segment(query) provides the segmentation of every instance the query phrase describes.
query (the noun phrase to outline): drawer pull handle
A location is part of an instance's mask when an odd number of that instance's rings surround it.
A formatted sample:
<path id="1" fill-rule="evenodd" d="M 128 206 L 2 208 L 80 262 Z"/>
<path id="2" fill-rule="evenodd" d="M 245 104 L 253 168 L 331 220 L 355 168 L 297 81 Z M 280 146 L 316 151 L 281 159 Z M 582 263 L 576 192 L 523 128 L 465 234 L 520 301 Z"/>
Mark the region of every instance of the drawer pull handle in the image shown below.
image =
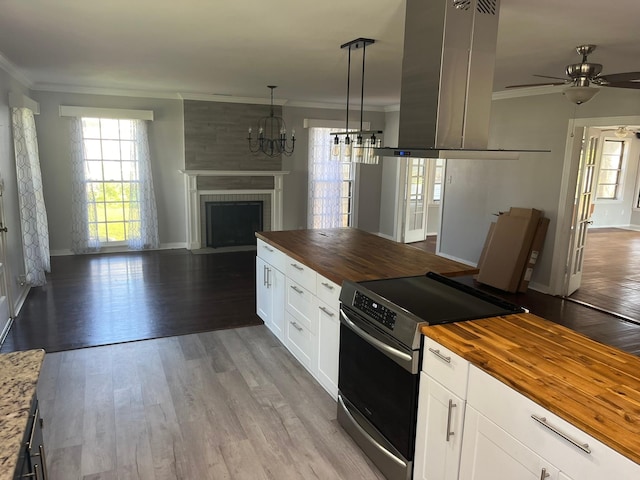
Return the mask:
<path id="1" fill-rule="evenodd" d="M 326 308 L 323 306 L 319 306 L 319 309 L 326 314 L 331 317 L 334 317 L 334 313 L 330 311 Z"/>
<path id="2" fill-rule="evenodd" d="M 446 356 L 441 353 L 440 350 L 432 349 L 434 348 L 429 348 L 428 350 L 439 358 L 448 363 L 451 363 L 451 358 L 450 356 Z"/>
<path id="3" fill-rule="evenodd" d="M 275 250 L 265 245 L 263 245 L 263 249 L 264 247 L 267 251 L 272 252 Z"/>
<path id="4" fill-rule="evenodd" d="M 46 459 L 45 454 L 44 445 L 39 445 L 39 449 L 42 466 L 42 476 L 43 480 L 48 480 L 48 474 L 46 464 Z"/>
<path id="5" fill-rule="evenodd" d="M 551 475 L 547 472 L 546 468 L 542 468 L 541 473 L 540 480 L 544 480 L 550 476 Z"/>
<path id="6" fill-rule="evenodd" d="M 449 442 L 450 438 L 455 433 L 451 431 L 451 427 L 452 411 L 457 405 L 453 403 L 453 399 L 449 399 L 448 404 L 448 414 L 447 418 L 446 437 L 446 441 Z"/>
<path id="7" fill-rule="evenodd" d="M 293 263 L 292 265 L 291 263 L 291 266 L 300 271 L 302 271 L 305 269 L 297 264 Z"/>
<path id="8" fill-rule="evenodd" d="M 39 407 L 36 407 L 35 411 L 32 417 L 32 422 L 30 434 L 28 443 L 27 444 L 27 448 L 30 452 L 31 451 L 34 438 L 35 432 L 37 426 L 37 422 L 39 417 Z"/>
<path id="9" fill-rule="evenodd" d="M 295 291 L 295 292 L 299 294 L 303 294 L 304 293 L 303 290 L 300 289 L 295 286 L 294 286 L 289 287 Z"/>
<path id="10" fill-rule="evenodd" d="M 303 328 L 299 326 L 296 322 L 290 322 L 291 325 L 295 328 L 297 329 L 295 330 L 302 331 L 303 329 Z"/>
<path id="11" fill-rule="evenodd" d="M 325 282 L 322 282 L 321 285 L 330 290 L 333 290 L 334 288 L 333 286 Z"/>
<path id="12" fill-rule="evenodd" d="M 591 449 L 587 443 L 582 443 L 572 438 L 568 435 L 547 422 L 546 417 L 540 417 L 532 414 L 531 417 L 533 419 L 562 438 L 575 446 L 586 453 L 591 455 Z"/>

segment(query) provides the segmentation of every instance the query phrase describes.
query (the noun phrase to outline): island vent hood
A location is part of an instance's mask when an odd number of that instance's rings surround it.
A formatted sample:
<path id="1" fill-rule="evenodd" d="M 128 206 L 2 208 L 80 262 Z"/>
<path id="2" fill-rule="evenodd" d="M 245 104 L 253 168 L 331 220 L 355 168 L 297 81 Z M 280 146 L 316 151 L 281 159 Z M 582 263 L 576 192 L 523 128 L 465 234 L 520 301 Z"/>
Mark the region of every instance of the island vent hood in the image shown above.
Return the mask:
<path id="1" fill-rule="evenodd" d="M 487 150 L 500 0 L 406 0 L 406 11 L 399 122 L 399 148 L 383 147 L 374 150 L 380 156 L 473 159 L 516 159 L 523 150 Z"/>

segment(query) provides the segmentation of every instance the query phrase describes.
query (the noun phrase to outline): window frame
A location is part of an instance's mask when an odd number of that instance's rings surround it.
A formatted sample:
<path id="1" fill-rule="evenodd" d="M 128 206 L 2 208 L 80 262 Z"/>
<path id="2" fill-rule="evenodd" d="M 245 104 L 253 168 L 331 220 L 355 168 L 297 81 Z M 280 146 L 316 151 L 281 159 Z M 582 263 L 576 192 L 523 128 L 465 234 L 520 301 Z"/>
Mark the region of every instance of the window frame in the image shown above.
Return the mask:
<path id="1" fill-rule="evenodd" d="M 623 138 L 618 138 L 605 133 L 601 137 L 601 141 L 598 150 L 598 163 L 597 176 L 594 184 L 593 201 L 594 204 L 605 204 L 620 203 L 624 201 L 625 178 L 628 161 L 628 157 L 630 144 L 629 139 Z M 603 153 L 607 142 L 614 142 L 622 144 L 622 151 L 619 157 L 619 168 L 615 169 L 608 168 L 604 169 L 602 167 Z M 601 181 L 601 173 L 604 171 L 617 171 L 618 175 L 615 184 L 607 183 L 603 185 L 616 185 L 615 197 L 611 198 L 607 197 L 599 197 L 598 194 L 599 187 L 604 184 Z"/>
<path id="2" fill-rule="evenodd" d="M 127 188 L 131 192 L 139 180 L 136 172 L 133 178 L 124 179 L 124 162 L 131 162 L 130 171 L 138 172 L 138 160 L 136 152 L 136 137 L 135 133 L 128 139 L 123 136 L 124 128 L 134 132 L 136 127 L 130 123 L 137 121 L 135 119 L 91 116 L 80 116 L 82 128 L 82 139 L 84 146 L 85 190 L 87 209 L 96 208 L 96 219 L 88 218 L 88 226 L 90 230 L 94 228 L 98 236 L 98 239 L 103 246 L 126 246 L 130 238 L 128 233 L 131 228 L 131 213 L 134 209 L 131 193 L 128 199 L 124 193 Z M 105 121 L 118 123 L 118 129 L 117 138 L 105 136 L 102 126 Z M 114 142 L 118 142 L 118 158 L 105 158 L 105 142 Z M 114 173 L 105 173 L 106 162 L 118 162 L 120 180 L 108 177 Z M 121 194 L 118 201 L 108 201 L 107 186 L 119 185 Z M 114 221 L 109 215 L 109 204 L 121 204 L 121 220 Z M 110 224 L 113 229 L 117 225 L 121 226 L 124 238 L 116 240 L 109 240 L 109 230 Z M 95 197 L 88 192 L 92 184 L 101 186 L 103 201 L 96 201 Z M 93 158 L 94 154 L 88 154 L 87 142 L 99 142 L 99 158 Z M 92 135 L 84 121 L 98 120 L 98 136 Z M 131 158 L 123 158 L 123 147 L 128 144 Z M 94 178 L 96 170 L 90 170 L 92 164 L 100 170 L 99 178 Z M 122 122 L 130 122 L 127 124 L 123 128 Z M 102 209 L 102 213 L 98 213 L 98 209 Z"/>

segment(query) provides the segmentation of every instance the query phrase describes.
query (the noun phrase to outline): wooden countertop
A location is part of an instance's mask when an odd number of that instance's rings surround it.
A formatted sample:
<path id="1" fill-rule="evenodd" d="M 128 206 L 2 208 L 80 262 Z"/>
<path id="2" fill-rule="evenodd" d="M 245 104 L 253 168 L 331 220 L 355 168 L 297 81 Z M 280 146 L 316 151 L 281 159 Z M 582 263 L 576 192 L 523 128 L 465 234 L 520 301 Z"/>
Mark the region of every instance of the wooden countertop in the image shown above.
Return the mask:
<path id="1" fill-rule="evenodd" d="M 32 399 L 36 392 L 36 387 L 45 353 L 44 350 L 31 350 L 0 355 L 0 480 L 12 480 L 19 457 L 23 439 L 28 423 Z"/>
<path id="2" fill-rule="evenodd" d="M 399 243 L 353 228 L 302 230 L 257 232 L 256 236 L 316 271 L 339 285 L 345 280 L 360 281 L 418 275 L 431 271 L 448 276 L 470 275 L 478 273 L 477 268 L 447 259 L 404 244 Z"/>
<path id="3" fill-rule="evenodd" d="M 531 314 L 516 314 L 507 316 L 443 325 L 422 327 L 423 334 L 450 349 L 476 366 L 628 458 L 640 464 L 640 358 L 594 341 L 574 331 Z"/>

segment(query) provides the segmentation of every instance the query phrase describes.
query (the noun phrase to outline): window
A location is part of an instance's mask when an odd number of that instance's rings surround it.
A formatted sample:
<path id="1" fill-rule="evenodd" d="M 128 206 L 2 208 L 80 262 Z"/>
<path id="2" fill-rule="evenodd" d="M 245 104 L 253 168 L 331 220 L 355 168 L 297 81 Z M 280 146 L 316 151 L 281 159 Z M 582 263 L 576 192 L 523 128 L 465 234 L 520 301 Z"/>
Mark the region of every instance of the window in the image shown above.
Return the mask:
<path id="1" fill-rule="evenodd" d="M 100 243 L 126 242 L 134 231 L 139 231 L 140 215 L 137 191 L 138 168 L 136 150 L 136 120 L 94 118 L 82 117 L 82 134 L 83 142 L 89 231 L 96 232 Z"/>
<path id="2" fill-rule="evenodd" d="M 438 203 L 441 201 L 442 191 L 443 178 L 444 174 L 444 159 L 434 159 L 433 162 L 433 176 L 432 203 Z"/>
<path id="3" fill-rule="evenodd" d="M 598 179 L 596 197 L 599 200 L 614 200 L 620 198 L 620 183 L 622 178 L 621 174 L 622 170 L 625 151 L 625 141 L 613 139 L 605 138 L 602 149 Z"/>
<path id="4" fill-rule="evenodd" d="M 314 127 L 309 129 L 309 194 L 308 217 L 308 228 L 333 228 L 350 226 L 352 222 L 355 167 L 352 163 L 345 163 L 337 161 L 331 158 L 331 150 L 333 139 L 329 134 L 335 129 Z"/>

